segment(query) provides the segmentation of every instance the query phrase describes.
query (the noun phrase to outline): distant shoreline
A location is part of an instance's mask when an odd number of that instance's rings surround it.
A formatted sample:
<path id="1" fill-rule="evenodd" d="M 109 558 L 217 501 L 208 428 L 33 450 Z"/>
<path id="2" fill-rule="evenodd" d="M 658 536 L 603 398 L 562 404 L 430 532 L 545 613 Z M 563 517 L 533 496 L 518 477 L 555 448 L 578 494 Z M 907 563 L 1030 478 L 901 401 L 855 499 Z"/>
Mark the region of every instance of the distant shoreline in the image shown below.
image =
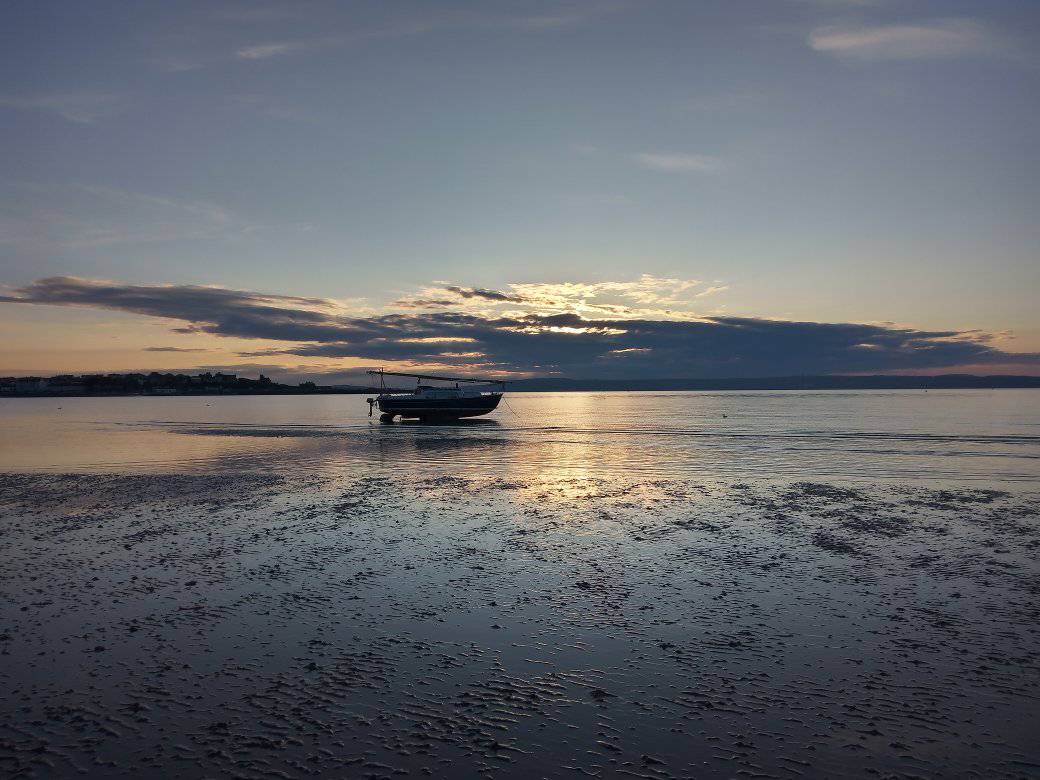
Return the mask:
<path id="1" fill-rule="evenodd" d="M 946 374 L 931 376 L 889 376 L 885 375 L 845 376 L 770 377 L 760 378 L 607 380 L 585 379 L 538 378 L 507 381 L 506 388 L 508 392 L 583 392 L 690 391 L 713 392 L 740 391 L 821 391 L 890 390 L 1040 389 L 1040 377 L 1005 375 L 978 376 L 974 375 Z M 379 388 L 343 385 L 339 386 L 262 384 L 247 380 L 239 380 L 251 384 L 244 387 L 206 388 L 168 388 L 120 390 L 111 387 L 92 391 L 77 387 L 40 387 L 25 390 L 7 389 L 0 393 L 0 398 L 136 397 L 191 396 L 328 395 L 359 395 L 382 392 Z M 411 388 L 385 388 L 389 392 L 409 393 Z"/>
<path id="2" fill-rule="evenodd" d="M 93 398 L 116 397 L 147 397 L 152 398 L 173 397 L 263 396 L 332 395 L 336 394 L 351 395 L 359 395 L 367 393 L 379 393 L 378 389 L 368 390 L 360 390 L 329 388 L 314 390 L 302 390 L 292 389 L 281 391 L 244 391 L 176 392 L 112 392 L 100 393 L 78 392 L 49 392 L 45 391 L 2 393 L 0 399 L 7 398 L 79 398 L 88 397 Z"/>
<path id="3" fill-rule="evenodd" d="M 513 391 L 733 391 L 760 390 L 919 390 L 946 389 L 1009 389 L 1040 388 L 1040 376 L 943 374 L 931 376 L 890 375 L 838 376 L 801 376 L 777 377 L 700 379 L 592 380 L 568 379 L 527 379 L 507 383 L 507 389 Z"/>

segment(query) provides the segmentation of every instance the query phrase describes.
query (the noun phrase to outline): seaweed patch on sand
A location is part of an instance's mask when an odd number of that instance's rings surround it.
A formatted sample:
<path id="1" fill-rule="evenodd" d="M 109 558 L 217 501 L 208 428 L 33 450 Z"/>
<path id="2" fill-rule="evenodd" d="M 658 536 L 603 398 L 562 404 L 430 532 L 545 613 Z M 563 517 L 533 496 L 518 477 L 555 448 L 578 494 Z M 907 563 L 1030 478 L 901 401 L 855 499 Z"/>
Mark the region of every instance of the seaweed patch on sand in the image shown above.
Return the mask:
<path id="1" fill-rule="evenodd" d="M 0 475 L 0 683 L 0 772 L 29 777 L 307 777 L 477 776 L 512 777 L 950 776 L 1022 777 L 1040 769 L 1032 727 L 1040 713 L 1040 566 L 1040 497 L 1034 493 L 794 483 L 777 485 L 543 474 L 536 477 L 433 477 L 410 484 L 384 477 Z"/>

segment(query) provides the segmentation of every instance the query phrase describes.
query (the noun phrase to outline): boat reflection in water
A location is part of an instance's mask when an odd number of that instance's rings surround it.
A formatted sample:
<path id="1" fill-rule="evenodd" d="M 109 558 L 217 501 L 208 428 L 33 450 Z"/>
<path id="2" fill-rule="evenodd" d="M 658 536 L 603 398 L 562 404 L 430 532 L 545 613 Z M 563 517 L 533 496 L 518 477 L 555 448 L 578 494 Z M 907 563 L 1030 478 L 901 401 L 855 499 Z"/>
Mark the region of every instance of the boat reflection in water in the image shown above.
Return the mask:
<path id="1" fill-rule="evenodd" d="M 417 419 L 423 422 L 432 421 L 448 421 L 488 414 L 496 409 L 504 392 L 504 381 L 491 379 L 461 378 L 379 371 L 368 371 L 370 375 L 379 376 L 381 392 L 378 396 L 368 399 L 370 417 L 374 407 L 378 406 L 382 422 L 392 422 L 396 415 L 404 419 Z M 411 377 L 417 380 L 416 389 L 410 393 L 388 391 L 385 384 L 385 376 Z M 442 387 L 421 384 L 423 380 L 455 383 L 453 387 Z M 481 385 L 489 387 L 497 386 L 502 388 L 496 392 L 483 389 Z M 462 384 L 479 385 L 475 387 L 461 387 Z"/>

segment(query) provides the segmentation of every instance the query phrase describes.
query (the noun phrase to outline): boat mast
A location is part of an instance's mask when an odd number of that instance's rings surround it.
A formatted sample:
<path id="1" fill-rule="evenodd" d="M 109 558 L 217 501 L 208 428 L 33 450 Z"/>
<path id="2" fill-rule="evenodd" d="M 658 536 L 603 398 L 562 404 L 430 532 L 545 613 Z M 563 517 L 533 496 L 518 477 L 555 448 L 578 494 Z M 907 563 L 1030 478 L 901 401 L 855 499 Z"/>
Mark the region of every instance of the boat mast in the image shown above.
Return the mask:
<path id="1" fill-rule="evenodd" d="M 437 375 L 430 375 L 411 373 L 386 371 L 382 369 L 368 371 L 367 373 L 371 375 L 379 375 L 381 383 L 381 387 L 385 387 L 384 376 L 391 376 L 410 377 L 415 378 L 419 381 L 424 379 L 429 380 L 453 382 L 458 383 L 462 382 L 484 384 L 494 384 L 501 385 L 504 390 L 505 380 L 492 378 L 452 377 Z"/>

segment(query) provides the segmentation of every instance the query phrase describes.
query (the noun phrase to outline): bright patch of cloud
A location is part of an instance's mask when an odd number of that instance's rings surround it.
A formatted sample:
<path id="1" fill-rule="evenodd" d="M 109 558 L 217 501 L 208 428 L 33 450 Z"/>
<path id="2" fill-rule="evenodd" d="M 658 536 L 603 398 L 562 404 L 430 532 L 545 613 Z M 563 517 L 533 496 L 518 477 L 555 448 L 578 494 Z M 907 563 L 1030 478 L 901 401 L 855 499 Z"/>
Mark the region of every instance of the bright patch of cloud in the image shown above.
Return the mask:
<path id="1" fill-rule="evenodd" d="M 608 327 L 546 325 L 542 324 L 520 325 L 503 329 L 513 332 L 528 334 L 538 334 L 549 333 L 579 335 L 621 335 L 627 332 L 623 329 Z"/>
<path id="2" fill-rule="evenodd" d="M 510 283 L 506 291 L 463 287 L 441 281 L 395 301 L 392 305 L 399 308 L 443 310 L 457 309 L 490 315 L 508 305 L 507 315 L 537 313 L 543 314 L 566 313 L 609 319 L 641 316 L 671 319 L 689 319 L 697 317 L 688 307 L 692 299 L 720 292 L 729 288 L 723 285 L 710 286 L 698 294 L 693 292 L 703 284 L 700 280 L 659 277 L 646 273 L 633 281 L 527 283 Z"/>
<path id="3" fill-rule="evenodd" d="M 570 282 L 558 283 L 533 283 L 511 284 L 511 288 L 527 303 L 535 307 L 581 313 L 600 306 L 613 306 L 601 299 L 610 296 L 646 306 L 656 306 L 680 304 L 683 294 L 701 284 L 700 280 L 657 277 L 649 274 L 645 274 L 632 281 L 612 281 L 589 283 Z M 623 313 L 631 313 L 631 309 L 626 309 Z"/>
<path id="4" fill-rule="evenodd" d="M 430 337 L 404 338 L 398 340 L 399 342 L 404 343 L 428 344 L 445 343 L 471 343 L 476 340 L 470 337 L 448 336 L 432 336 Z"/>
<path id="5" fill-rule="evenodd" d="M 636 161 L 645 168 L 658 171 L 682 173 L 706 173 L 719 170 L 722 166 L 722 162 L 719 158 L 707 155 L 675 153 L 640 153 L 635 156 Z"/>
<path id="6" fill-rule="evenodd" d="M 967 56 L 991 56 L 1009 53 L 1012 48 L 1008 40 L 980 22 L 970 19 L 939 19 L 912 24 L 873 26 L 827 26 L 813 30 L 808 39 L 809 46 L 817 51 L 843 57 L 864 60 L 893 60 L 947 58 Z"/>
<path id="7" fill-rule="evenodd" d="M 306 48 L 306 44 L 298 42 L 279 42 L 275 43 L 271 43 L 252 45 L 240 48 L 236 51 L 236 55 L 239 59 L 254 60 L 264 59 L 287 54 L 300 49 Z"/>

